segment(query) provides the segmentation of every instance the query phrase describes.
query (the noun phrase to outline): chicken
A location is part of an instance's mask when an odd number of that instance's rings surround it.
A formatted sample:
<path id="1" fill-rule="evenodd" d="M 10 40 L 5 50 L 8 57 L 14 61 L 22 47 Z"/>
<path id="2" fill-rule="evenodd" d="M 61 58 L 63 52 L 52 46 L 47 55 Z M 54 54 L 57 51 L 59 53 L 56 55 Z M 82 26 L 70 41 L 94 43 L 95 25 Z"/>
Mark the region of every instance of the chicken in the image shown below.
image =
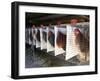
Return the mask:
<path id="1" fill-rule="evenodd" d="M 65 35 L 58 31 L 56 42 L 58 47 L 61 48 L 63 48 L 63 50 L 66 50 L 66 35 Z"/>
<path id="2" fill-rule="evenodd" d="M 32 30 L 31 28 L 30 30 L 30 37 L 31 43 L 33 41 Z"/>
<path id="3" fill-rule="evenodd" d="M 47 33 L 45 32 L 43 32 L 43 38 L 45 41 L 46 43 L 47 41 Z"/>
<path id="4" fill-rule="evenodd" d="M 54 33 L 50 31 L 48 33 L 48 39 L 51 45 L 54 47 L 55 43 L 54 44 L 55 37 Z"/>
<path id="5" fill-rule="evenodd" d="M 40 42 L 40 32 L 38 28 L 37 32 L 36 37 L 39 42 Z"/>
<path id="6" fill-rule="evenodd" d="M 79 53 L 79 59 L 82 63 L 83 62 L 89 61 L 89 39 L 88 38 L 89 34 L 88 36 L 89 32 L 86 33 L 83 29 L 83 33 L 81 33 L 79 29 L 74 29 L 75 41 L 74 39 L 76 47 L 76 49 L 77 47 L 80 52 Z M 84 34 L 85 34 L 85 35 L 84 36 Z"/>

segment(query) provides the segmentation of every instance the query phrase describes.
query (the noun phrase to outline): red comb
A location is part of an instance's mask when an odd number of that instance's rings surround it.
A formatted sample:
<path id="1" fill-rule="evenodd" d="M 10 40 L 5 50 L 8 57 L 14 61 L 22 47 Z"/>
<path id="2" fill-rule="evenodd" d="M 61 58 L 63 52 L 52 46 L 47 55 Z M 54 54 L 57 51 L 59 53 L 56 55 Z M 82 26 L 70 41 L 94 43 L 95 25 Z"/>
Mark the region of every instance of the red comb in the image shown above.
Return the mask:
<path id="1" fill-rule="evenodd" d="M 80 32 L 80 30 L 78 29 L 74 29 L 74 32 Z"/>

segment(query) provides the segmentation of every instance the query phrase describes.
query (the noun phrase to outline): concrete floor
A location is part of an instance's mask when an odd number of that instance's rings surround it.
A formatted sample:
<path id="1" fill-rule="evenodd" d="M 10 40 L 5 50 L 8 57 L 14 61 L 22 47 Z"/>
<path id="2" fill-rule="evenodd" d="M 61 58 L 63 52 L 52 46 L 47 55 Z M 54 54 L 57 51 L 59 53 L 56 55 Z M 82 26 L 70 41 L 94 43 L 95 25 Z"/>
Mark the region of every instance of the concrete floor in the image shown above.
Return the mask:
<path id="1" fill-rule="evenodd" d="M 35 47 L 28 47 L 27 49 L 26 47 L 25 61 L 25 68 L 34 68 L 39 67 L 37 68 L 42 67 L 53 67 L 68 66 L 72 66 L 81 65 L 86 65 L 90 63 L 82 64 L 81 64 L 77 58 L 75 57 L 72 58 L 67 61 L 64 60 L 65 56 L 64 58 L 64 54 L 58 55 L 59 56 L 54 56 L 54 54 L 55 53 L 51 52 L 48 54 L 47 55 L 46 50 L 40 51 L 42 50 L 36 49 L 33 48 Z"/>

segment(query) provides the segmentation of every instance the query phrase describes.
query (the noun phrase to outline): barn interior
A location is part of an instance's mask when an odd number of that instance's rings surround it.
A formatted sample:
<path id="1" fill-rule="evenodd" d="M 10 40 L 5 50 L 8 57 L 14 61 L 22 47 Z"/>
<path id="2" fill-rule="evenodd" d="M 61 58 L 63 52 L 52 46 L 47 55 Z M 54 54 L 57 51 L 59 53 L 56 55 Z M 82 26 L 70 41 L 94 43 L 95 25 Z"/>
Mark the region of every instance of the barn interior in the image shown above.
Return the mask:
<path id="1" fill-rule="evenodd" d="M 44 26 L 48 26 L 49 24 L 54 25 L 56 25 L 59 20 L 61 23 L 62 24 L 69 24 L 71 19 L 75 18 L 76 20 L 77 18 L 78 22 L 89 22 L 89 16 L 87 15 L 73 15 L 69 14 L 71 15 L 67 14 L 55 14 L 41 13 L 26 13 L 26 27 L 32 27 L 33 24 L 37 26 L 36 27 L 41 25 L 42 23 Z"/>
<path id="2" fill-rule="evenodd" d="M 51 54 L 46 54 L 45 52 L 34 48 L 35 47 L 26 43 L 25 56 L 25 67 L 27 68 L 42 67 L 51 67 L 66 66 L 72 66 L 79 65 L 79 61 L 75 58 L 68 60 L 70 61 L 66 61 L 62 58 L 64 58 L 64 56 L 60 56 L 56 57 Z M 71 19 L 77 19 L 78 21 L 78 23 L 87 22 L 89 22 L 89 16 L 87 15 L 81 15 L 73 14 L 75 15 L 71 14 L 58 14 L 54 13 L 56 14 L 42 13 L 32 13 L 26 12 L 25 15 L 25 25 L 26 23 L 25 27 L 27 28 L 31 28 L 33 24 L 34 25 L 36 26 L 34 27 L 39 27 L 41 25 L 47 26 L 52 25 L 57 25 L 57 24 L 60 20 L 60 24 L 70 24 Z M 74 60 L 75 62 L 76 60 L 76 63 L 77 64 L 70 62 Z M 84 63 L 86 64 L 82 64 L 82 65 L 86 65 L 90 63 Z"/>

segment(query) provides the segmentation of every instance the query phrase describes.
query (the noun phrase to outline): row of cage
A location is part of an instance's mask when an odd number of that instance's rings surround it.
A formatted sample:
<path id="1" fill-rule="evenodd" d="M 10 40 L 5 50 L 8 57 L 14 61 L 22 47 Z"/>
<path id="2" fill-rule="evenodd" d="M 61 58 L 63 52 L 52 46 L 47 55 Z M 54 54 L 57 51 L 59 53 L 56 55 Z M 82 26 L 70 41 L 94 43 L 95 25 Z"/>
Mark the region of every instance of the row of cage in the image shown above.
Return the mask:
<path id="1" fill-rule="evenodd" d="M 59 54 L 64 54 L 65 56 L 65 60 L 67 60 L 79 54 L 79 55 L 84 53 L 85 57 L 84 56 L 85 61 L 87 56 L 88 58 L 89 54 L 88 55 L 89 51 L 89 22 L 86 22 L 82 23 L 77 23 L 76 26 L 72 26 L 69 24 L 63 24 L 59 26 L 55 25 L 50 26 L 52 27 L 46 26 L 42 27 L 28 28 L 25 29 L 25 43 L 26 43 L 35 47 L 35 48 L 39 48 L 42 52 L 42 50 L 46 50 L 47 54 L 50 52 L 54 52 L 54 56 L 61 55 Z"/>

